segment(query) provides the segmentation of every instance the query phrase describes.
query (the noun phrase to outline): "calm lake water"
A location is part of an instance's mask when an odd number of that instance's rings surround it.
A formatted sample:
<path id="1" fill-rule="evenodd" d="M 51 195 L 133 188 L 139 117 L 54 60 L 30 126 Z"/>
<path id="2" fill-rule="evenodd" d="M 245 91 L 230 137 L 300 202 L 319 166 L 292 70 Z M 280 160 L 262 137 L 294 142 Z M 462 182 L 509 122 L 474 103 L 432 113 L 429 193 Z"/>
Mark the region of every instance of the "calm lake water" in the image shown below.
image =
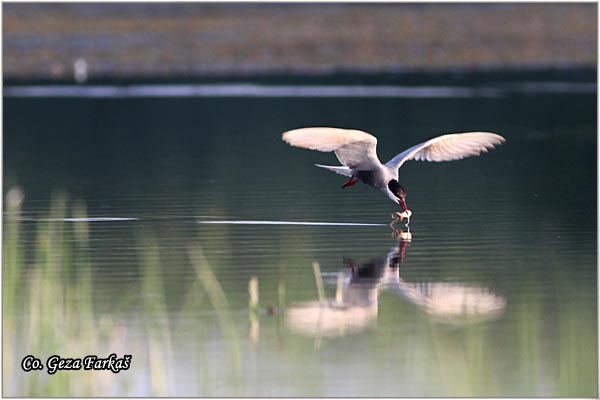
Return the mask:
<path id="1" fill-rule="evenodd" d="M 325 98 L 314 92 L 273 92 L 235 87 L 227 95 L 212 87 L 183 96 L 176 90 L 166 97 L 151 93 L 56 93 L 44 96 L 11 93 L 4 98 L 4 288 L 4 395 L 187 396 L 552 396 L 597 397 L 597 302 L 596 91 L 562 84 L 530 85 L 516 82 L 509 90 L 441 90 L 419 87 L 368 94 L 336 92 Z M 480 130 L 500 133 L 508 142 L 484 156 L 448 163 L 408 162 L 401 170 L 401 181 L 408 193 L 412 241 L 398 239 L 388 225 L 397 207 L 377 190 L 361 185 L 341 190 L 344 178 L 312 166 L 316 163 L 336 165 L 335 155 L 289 147 L 281 141 L 281 133 L 292 128 L 320 125 L 363 129 L 379 137 L 379 156 L 384 162 L 402 150 L 438 134 Z M 23 372 L 20 361 L 30 353 L 44 362 L 52 354 L 79 359 L 91 354 L 104 357 L 132 354 L 131 367 L 119 373 L 91 371 Z M 248 281 L 257 276 L 261 305 L 255 313 L 249 305 Z M 316 282 L 324 282 L 321 303 Z M 321 266 L 316 280 L 312 262 Z"/>

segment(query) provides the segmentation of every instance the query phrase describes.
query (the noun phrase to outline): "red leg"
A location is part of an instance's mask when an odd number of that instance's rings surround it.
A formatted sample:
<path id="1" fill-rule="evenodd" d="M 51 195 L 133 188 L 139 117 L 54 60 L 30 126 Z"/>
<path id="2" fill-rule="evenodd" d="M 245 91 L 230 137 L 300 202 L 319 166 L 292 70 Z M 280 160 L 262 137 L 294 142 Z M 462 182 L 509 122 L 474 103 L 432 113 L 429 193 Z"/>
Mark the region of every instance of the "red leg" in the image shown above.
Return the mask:
<path id="1" fill-rule="evenodd" d="M 360 181 L 352 175 L 349 180 L 341 187 L 344 188 L 355 185 Z"/>

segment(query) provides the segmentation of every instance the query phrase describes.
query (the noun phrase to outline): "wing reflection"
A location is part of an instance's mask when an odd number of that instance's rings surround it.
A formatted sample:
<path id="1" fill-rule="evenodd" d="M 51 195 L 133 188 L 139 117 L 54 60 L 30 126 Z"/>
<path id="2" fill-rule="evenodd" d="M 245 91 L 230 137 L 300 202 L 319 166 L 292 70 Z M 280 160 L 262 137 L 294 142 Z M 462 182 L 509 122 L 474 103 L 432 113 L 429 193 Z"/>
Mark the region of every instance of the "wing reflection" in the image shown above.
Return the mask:
<path id="1" fill-rule="evenodd" d="M 431 315 L 441 322 L 457 325 L 479 322 L 495 318 L 502 313 L 506 305 L 506 298 L 494 293 L 488 288 L 457 283 L 442 283 L 408 284 L 401 280 L 397 289 L 411 302 L 422 307 L 425 312 Z"/>
<path id="2" fill-rule="evenodd" d="M 299 334 L 316 337 L 335 337 L 362 331 L 376 323 L 378 311 L 378 295 L 385 290 L 390 290 L 418 307 L 438 322 L 456 325 L 463 325 L 493 319 L 502 313 L 506 305 L 506 299 L 488 288 L 471 284 L 443 282 L 408 282 L 401 278 L 401 265 L 406 257 L 407 248 L 410 242 L 410 232 L 398 232 L 399 244 L 383 257 L 358 266 L 353 260 L 344 260 L 345 269 L 340 274 L 341 281 L 334 299 L 327 299 L 323 302 L 315 301 L 295 304 L 288 308 L 285 314 L 286 326 L 292 331 Z"/>

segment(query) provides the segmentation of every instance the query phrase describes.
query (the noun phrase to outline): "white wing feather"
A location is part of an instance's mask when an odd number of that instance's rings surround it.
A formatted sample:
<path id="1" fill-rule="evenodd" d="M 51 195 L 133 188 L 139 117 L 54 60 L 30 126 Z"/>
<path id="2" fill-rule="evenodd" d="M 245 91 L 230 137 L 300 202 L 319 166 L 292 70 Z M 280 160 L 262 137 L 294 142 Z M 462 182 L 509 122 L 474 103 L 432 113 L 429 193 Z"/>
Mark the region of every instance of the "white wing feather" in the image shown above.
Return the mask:
<path id="1" fill-rule="evenodd" d="M 315 166 L 326 169 L 341 175 L 350 177 L 351 175 L 352 177 L 352 171 L 350 168 L 342 166 L 329 166 L 325 165 L 315 164 Z"/>
<path id="2" fill-rule="evenodd" d="M 335 152 L 338 159 L 344 166 L 354 169 L 368 169 L 372 166 L 381 164 L 376 154 L 377 139 L 368 133 L 362 131 L 337 128 L 321 127 L 312 127 L 310 128 L 301 128 L 285 132 L 282 136 L 282 140 L 293 146 L 325 152 Z"/>
<path id="3" fill-rule="evenodd" d="M 491 149 L 505 142 L 505 138 L 497 134 L 486 132 L 468 132 L 442 135 L 422 143 L 416 145 L 402 152 L 387 162 L 385 165 L 391 168 L 400 168 L 405 161 L 413 159 L 423 161 L 431 161 L 435 162 L 456 160 L 478 155 Z"/>

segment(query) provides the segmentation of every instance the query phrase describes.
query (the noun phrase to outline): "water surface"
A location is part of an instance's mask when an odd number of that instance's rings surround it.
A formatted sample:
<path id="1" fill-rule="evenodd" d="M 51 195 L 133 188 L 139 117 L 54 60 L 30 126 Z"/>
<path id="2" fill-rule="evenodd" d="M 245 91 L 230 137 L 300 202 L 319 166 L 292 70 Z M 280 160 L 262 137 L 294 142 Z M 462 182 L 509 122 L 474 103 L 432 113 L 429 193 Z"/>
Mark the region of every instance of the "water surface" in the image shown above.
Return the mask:
<path id="1" fill-rule="evenodd" d="M 591 86 L 534 86 L 518 82 L 500 91 L 464 90 L 452 95 L 420 89 L 427 96 L 411 96 L 399 90 L 387 96 L 237 94 L 193 95 L 89 96 L 65 93 L 40 97 L 8 92 L 4 104 L 4 195 L 16 186 L 25 194 L 19 208 L 6 207 L 4 275 L 4 395 L 349 396 L 577 396 L 597 396 L 596 98 Z M 412 241 L 401 240 L 387 225 L 397 207 L 382 194 L 362 184 L 342 190 L 343 178 L 311 164 L 336 164 L 335 155 L 291 148 L 280 140 L 283 130 L 316 125 L 364 129 L 379 137 L 379 156 L 384 162 L 402 150 L 438 134 L 476 130 L 498 132 L 508 141 L 484 156 L 448 163 L 407 162 L 401 171 L 401 181 L 408 193 Z M 88 354 L 109 355 L 133 354 L 132 368 L 118 374 L 90 371 L 24 372 L 17 366 L 25 355 L 83 357 Z M 255 314 L 249 311 L 248 279 L 259 277 L 260 308 Z M 326 298 L 320 301 L 312 265 L 318 261 Z"/>

